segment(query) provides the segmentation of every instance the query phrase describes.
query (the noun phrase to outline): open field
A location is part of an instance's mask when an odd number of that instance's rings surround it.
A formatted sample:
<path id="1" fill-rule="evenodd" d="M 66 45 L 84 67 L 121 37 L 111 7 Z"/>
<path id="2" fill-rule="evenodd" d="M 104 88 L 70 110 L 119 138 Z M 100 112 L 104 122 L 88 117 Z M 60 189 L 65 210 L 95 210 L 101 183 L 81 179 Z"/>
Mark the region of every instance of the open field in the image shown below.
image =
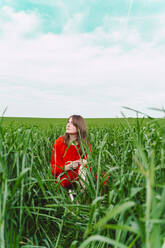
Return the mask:
<path id="1" fill-rule="evenodd" d="M 19 117 L 21 118 L 13 117 L 5 117 L 3 120 L 4 125 L 6 126 L 10 125 L 19 126 L 23 125 L 28 127 L 32 126 L 36 126 L 44 128 L 55 126 L 65 126 L 67 121 L 67 119 L 65 118 L 26 118 Z M 87 118 L 86 120 L 88 127 L 97 127 L 102 126 L 100 127 L 107 126 L 113 126 L 117 124 L 123 123 L 123 118 L 117 118 L 119 119 L 113 118 Z M 134 124 L 135 120 L 130 118 L 130 122 Z"/>
<path id="2" fill-rule="evenodd" d="M 52 146 L 57 137 L 64 134 L 65 130 L 66 119 L 10 118 L 5 117 L 0 120 L 0 242 L 0 248 L 15 248 L 19 247 L 26 248 L 38 247 L 45 248 L 73 248 L 82 247 L 94 248 L 113 247 L 117 248 L 121 247 L 164 248 L 165 242 L 165 119 L 119 119 L 86 119 L 88 127 L 90 141 L 93 152 L 89 155 L 88 166 L 93 168 L 92 172 L 88 172 L 88 176 L 86 184 L 86 192 L 81 192 L 79 188 L 75 189 L 75 200 L 71 202 L 67 191 L 54 182 L 50 169 L 50 161 Z M 105 178 L 111 176 L 109 181 L 104 185 Z M 105 171 L 105 177 L 101 175 Z"/>
<path id="3" fill-rule="evenodd" d="M 12 125 L 16 127 L 17 126 L 23 126 L 21 125 L 28 127 L 34 126 L 42 128 L 46 128 L 51 126 L 65 126 L 67 121 L 67 118 L 40 118 L 22 117 L 4 117 L 3 120 L 3 126 L 7 126 Z M 87 126 L 90 127 L 113 127 L 125 125 L 129 120 L 129 124 L 133 125 L 136 124 L 136 118 L 86 118 Z M 165 119 L 161 118 L 157 119 L 152 119 L 155 120 L 161 125 L 164 125 L 165 123 Z M 151 120 L 147 118 L 142 119 L 141 117 L 141 122 L 144 123 L 145 123 Z"/>

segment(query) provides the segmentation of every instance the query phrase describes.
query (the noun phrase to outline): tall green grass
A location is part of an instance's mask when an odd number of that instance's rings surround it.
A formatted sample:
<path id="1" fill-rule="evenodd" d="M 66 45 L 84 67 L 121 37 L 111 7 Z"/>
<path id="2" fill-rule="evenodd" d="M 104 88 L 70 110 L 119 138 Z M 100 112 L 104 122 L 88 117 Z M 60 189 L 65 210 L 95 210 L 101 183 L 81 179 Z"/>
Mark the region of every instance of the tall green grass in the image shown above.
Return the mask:
<path id="1" fill-rule="evenodd" d="M 1 117 L 0 133 L 0 247 L 4 248 L 27 247 L 25 248 L 40 247 L 50 248 L 61 247 L 87 247 L 91 248 L 110 247 L 132 247 L 157 248 L 165 246 L 165 123 L 152 119 L 137 118 L 133 121 L 129 119 L 115 120 L 117 124 L 95 126 L 89 125 L 89 135 L 92 151 L 88 158 L 86 191 L 82 192 L 79 186 L 74 190 L 75 196 L 73 203 L 69 198 L 68 191 L 55 183 L 50 170 L 50 159 L 52 146 L 57 137 L 63 134 L 65 130 L 65 124 L 53 125 L 42 128 L 37 125 L 17 124 L 13 122 L 8 125 L 3 124 L 4 119 Z M 103 183 L 110 174 L 110 180 L 105 184 Z M 105 178 L 101 175 L 105 171 Z M 88 168 L 92 168 L 91 173 Z"/>

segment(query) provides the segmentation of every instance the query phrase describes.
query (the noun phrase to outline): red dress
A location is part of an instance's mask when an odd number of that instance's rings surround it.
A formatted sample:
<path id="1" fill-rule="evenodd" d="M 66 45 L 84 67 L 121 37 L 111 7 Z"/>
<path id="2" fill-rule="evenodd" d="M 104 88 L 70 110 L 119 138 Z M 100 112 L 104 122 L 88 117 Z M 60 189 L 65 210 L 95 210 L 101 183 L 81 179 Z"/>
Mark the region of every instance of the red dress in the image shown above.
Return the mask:
<path id="1" fill-rule="evenodd" d="M 88 155 L 89 154 L 84 154 L 87 155 L 83 157 L 79 156 L 77 149 L 79 149 L 80 146 L 78 144 L 76 148 L 72 143 L 66 153 L 67 146 L 64 142 L 64 138 L 65 137 L 61 136 L 56 140 L 56 142 L 53 146 L 51 160 L 51 171 L 53 175 L 57 178 L 60 174 L 62 174 L 60 178 L 60 183 L 62 187 L 69 188 L 72 186 L 72 182 L 77 181 L 79 180 L 78 173 L 79 169 L 81 165 L 82 164 L 78 165 L 77 169 L 73 170 L 70 170 L 66 172 L 64 170 L 65 164 L 70 161 L 73 161 L 81 159 L 87 159 Z"/>

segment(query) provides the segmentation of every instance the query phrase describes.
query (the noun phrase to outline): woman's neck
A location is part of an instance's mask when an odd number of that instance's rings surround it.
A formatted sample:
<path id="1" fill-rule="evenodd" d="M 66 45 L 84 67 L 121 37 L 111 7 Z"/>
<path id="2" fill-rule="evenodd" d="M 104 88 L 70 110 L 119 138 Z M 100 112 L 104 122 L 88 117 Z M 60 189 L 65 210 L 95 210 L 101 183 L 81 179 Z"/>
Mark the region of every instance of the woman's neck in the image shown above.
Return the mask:
<path id="1" fill-rule="evenodd" d="M 71 142 L 77 140 L 77 135 L 75 134 L 70 134 L 69 137 L 69 141 Z"/>

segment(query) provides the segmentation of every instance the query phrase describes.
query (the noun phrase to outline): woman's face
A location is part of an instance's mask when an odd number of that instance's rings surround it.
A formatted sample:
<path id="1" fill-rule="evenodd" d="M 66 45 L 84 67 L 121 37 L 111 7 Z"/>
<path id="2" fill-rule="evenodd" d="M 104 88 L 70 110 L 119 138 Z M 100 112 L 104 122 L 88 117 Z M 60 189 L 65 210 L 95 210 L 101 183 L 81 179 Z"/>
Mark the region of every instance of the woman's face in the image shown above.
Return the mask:
<path id="1" fill-rule="evenodd" d="M 77 129 L 72 123 L 72 117 L 71 117 L 68 122 L 66 126 L 66 133 L 69 134 L 77 134 Z"/>

